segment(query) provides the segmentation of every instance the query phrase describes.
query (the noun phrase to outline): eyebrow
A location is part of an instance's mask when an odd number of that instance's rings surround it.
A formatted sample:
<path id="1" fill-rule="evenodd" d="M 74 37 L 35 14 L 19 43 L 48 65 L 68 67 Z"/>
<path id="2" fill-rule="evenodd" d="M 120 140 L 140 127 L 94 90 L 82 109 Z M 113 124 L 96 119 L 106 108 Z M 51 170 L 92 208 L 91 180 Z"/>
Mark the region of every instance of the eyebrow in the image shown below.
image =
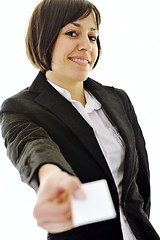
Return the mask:
<path id="1" fill-rule="evenodd" d="M 74 23 L 70 23 L 77 27 L 81 27 L 81 25 L 77 23 L 76 23 L 72 22 Z M 90 30 L 93 31 L 98 31 L 98 29 L 96 28 L 91 27 Z"/>

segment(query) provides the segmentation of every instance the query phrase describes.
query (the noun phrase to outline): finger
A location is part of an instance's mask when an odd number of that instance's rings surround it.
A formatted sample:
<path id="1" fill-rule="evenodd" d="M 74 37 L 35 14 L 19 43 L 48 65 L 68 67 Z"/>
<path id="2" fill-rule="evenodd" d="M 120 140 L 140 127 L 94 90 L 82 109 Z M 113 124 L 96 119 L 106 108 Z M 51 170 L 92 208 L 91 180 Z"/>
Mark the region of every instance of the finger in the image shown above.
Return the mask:
<path id="1" fill-rule="evenodd" d="M 47 201 L 42 203 L 41 202 L 36 204 L 34 210 L 33 214 L 36 219 L 42 218 L 45 217 L 55 217 L 55 218 L 63 216 L 61 217 L 63 217 L 71 212 L 71 205 L 69 195 L 67 194 L 65 195 L 64 193 L 65 197 L 64 196 L 62 197 L 66 199 L 65 200 L 60 199 L 60 200 L 55 199 L 51 201 Z"/>
<path id="2" fill-rule="evenodd" d="M 73 197 L 80 199 L 82 199 L 86 197 L 84 192 L 82 188 L 81 187 L 81 183 L 77 177 L 75 177 L 71 176 L 66 173 L 64 173 L 64 177 L 60 183 L 60 185 L 59 185 L 61 189 L 64 189 L 68 191 Z"/>
<path id="3" fill-rule="evenodd" d="M 74 197 L 80 199 L 85 198 L 85 194 L 82 188 L 81 189 L 81 184 L 78 178 L 70 175 L 68 173 L 64 172 L 60 171 L 62 172 L 58 172 L 51 174 L 50 174 L 48 178 L 45 178 L 45 181 L 42 182 L 40 186 L 37 194 L 38 196 L 38 202 L 43 202 L 48 200 L 52 200 L 59 197 L 64 191 L 68 191 Z"/>
<path id="4" fill-rule="evenodd" d="M 42 228 L 48 231 L 48 232 L 55 233 L 61 232 L 69 230 L 73 228 L 72 218 L 71 211 L 67 213 L 65 214 L 67 215 L 52 217 L 54 216 L 48 217 L 47 215 L 46 219 L 44 216 L 42 219 L 38 219 L 37 221 L 37 225 Z"/>
<path id="5" fill-rule="evenodd" d="M 67 190 L 68 191 L 72 194 L 72 192 L 76 191 L 80 186 L 80 182 L 77 178 L 72 176 L 65 172 L 61 172 L 63 171 L 60 172 L 51 174 L 47 177 L 45 179 L 40 185 L 40 186 L 37 193 L 39 201 L 43 201 L 50 200 L 59 197 L 63 191 Z"/>
<path id="6" fill-rule="evenodd" d="M 64 224 L 68 223 L 72 224 L 72 217 L 71 213 L 67 213 L 69 214 L 64 217 L 56 217 L 58 218 L 51 217 L 47 217 L 46 219 L 46 217 L 39 220 L 37 220 L 37 225 L 41 227 L 43 227 L 49 224 L 58 225 L 66 225 Z"/>
<path id="7" fill-rule="evenodd" d="M 69 222 L 70 223 L 66 223 L 62 225 L 49 223 L 47 224 L 45 225 L 47 226 L 42 227 L 43 229 L 48 231 L 50 233 L 55 234 L 53 233 L 58 233 L 70 230 L 74 228 L 73 224 Z"/>
<path id="8" fill-rule="evenodd" d="M 70 195 L 68 191 L 62 191 L 60 195 L 55 198 L 56 199 L 51 200 L 52 203 L 56 204 L 60 204 L 64 203 L 64 202 L 69 200 L 70 199 Z"/>

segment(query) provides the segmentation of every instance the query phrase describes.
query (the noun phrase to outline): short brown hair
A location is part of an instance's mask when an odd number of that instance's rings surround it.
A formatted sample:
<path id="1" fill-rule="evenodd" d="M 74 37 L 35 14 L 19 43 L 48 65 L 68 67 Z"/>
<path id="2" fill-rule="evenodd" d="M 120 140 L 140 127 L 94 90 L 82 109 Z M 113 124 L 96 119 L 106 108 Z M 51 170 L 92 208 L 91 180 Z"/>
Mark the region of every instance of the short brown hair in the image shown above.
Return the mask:
<path id="1" fill-rule="evenodd" d="M 99 12 L 95 5 L 91 3 L 87 0 L 43 0 L 38 4 L 33 13 L 30 20 L 25 40 L 26 44 L 26 52 L 29 59 L 32 64 L 43 72 L 46 72 L 47 70 L 51 70 L 51 62 L 52 50 L 61 29 L 66 25 L 78 19 L 87 17 L 92 11 L 95 13 L 97 26 L 98 30 L 101 21 L 101 17 Z M 97 40 L 98 50 L 98 56 L 93 68 L 96 66 L 100 55 L 101 49 L 99 36 Z"/>

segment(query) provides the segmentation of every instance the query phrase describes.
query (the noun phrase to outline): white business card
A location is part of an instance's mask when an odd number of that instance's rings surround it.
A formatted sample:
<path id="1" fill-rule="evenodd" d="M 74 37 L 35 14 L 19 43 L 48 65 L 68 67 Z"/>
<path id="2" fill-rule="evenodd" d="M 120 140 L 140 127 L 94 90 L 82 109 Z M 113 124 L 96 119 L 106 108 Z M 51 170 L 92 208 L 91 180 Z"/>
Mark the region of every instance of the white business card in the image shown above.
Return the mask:
<path id="1" fill-rule="evenodd" d="M 76 227 L 83 225 L 106 220 L 112 219 L 116 217 L 116 213 L 108 185 L 106 181 L 106 180 L 101 179 L 103 180 L 100 180 L 88 183 L 82 184 L 82 187 L 86 195 L 86 198 L 81 200 L 76 199 L 72 197 L 71 198 L 71 203 L 72 215 L 73 225 Z"/>

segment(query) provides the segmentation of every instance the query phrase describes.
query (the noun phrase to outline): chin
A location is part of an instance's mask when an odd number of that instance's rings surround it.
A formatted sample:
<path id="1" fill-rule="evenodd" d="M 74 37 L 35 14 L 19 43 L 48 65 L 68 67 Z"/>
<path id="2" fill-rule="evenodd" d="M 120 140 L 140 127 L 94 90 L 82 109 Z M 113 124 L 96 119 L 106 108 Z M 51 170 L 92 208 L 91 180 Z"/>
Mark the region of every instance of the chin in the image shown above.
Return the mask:
<path id="1" fill-rule="evenodd" d="M 90 71 L 88 72 L 80 72 L 76 74 L 75 78 L 80 81 L 84 81 L 88 78 Z"/>
<path id="2" fill-rule="evenodd" d="M 80 83 L 81 82 L 85 81 L 88 77 L 88 75 L 84 75 L 86 76 L 77 76 L 76 80 L 77 79 Z"/>

